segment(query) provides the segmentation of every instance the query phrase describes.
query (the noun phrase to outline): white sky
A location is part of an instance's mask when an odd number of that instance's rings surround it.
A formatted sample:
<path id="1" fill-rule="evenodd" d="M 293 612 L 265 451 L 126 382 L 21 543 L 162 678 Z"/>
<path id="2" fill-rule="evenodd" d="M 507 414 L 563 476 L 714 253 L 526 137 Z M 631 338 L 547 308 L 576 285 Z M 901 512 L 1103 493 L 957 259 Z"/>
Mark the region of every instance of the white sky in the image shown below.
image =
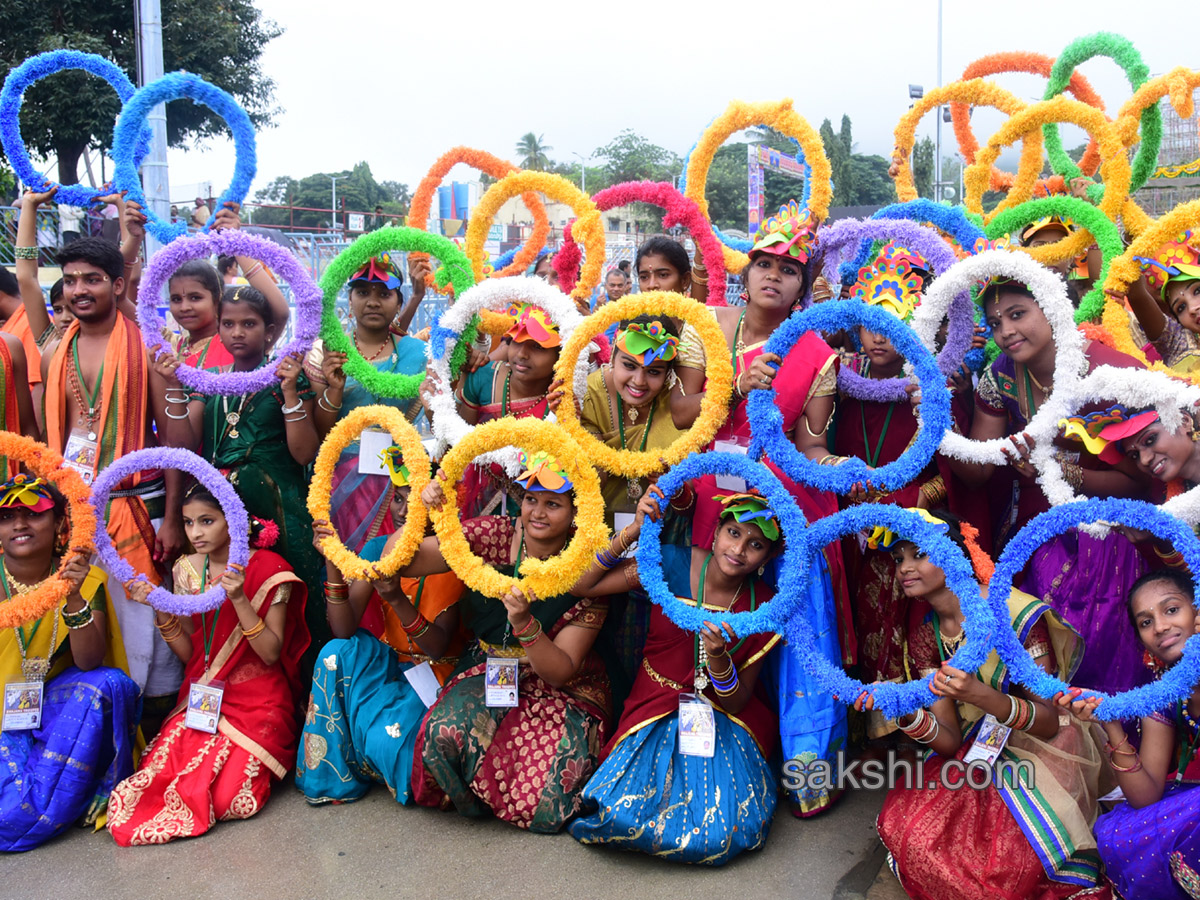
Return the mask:
<path id="1" fill-rule="evenodd" d="M 812 126 L 850 114 L 858 152 L 890 155 L 893 126 L 909 105 L 907 84 L 937 85 L 936 0 L 879 3 L 853 0 L 750 6 L 704 0 L 648 0 L 622 4 L 526 1 L 517 5 L 475 1 L 441 2 L 257 0 L 263 12 L 287 30 L 266 49 L 263 68 L 276 80 L 276 102 L 286 111 L 258 137 L 258 174 L 250 195 L 277 176 L 341 170 L 366 159 L 377 180 L 402 180 L 413 188 L 440 153 L 460 143 L 513 159 L 516 140 L 527 131 L 543 134 L 556 160 L 587 154 L 628 127 L 683 156 L 706 124 L 732 99 L 761 100 L 790 96 Z M 954 81 L 965 65 L 983 55 L 1012 49 L 1056 54 L 1077 36 L 1106 29 L 1122 32 L 1140 49 L 1153 74 L 1195 61 L 1163 19 L 1114 0 L 1087 3 L 1021 0 L 998 4 L 945 0 L 942 81 Z M 216 141 L 201 149 L 170 151 L 172 185 L 212 180 L 218 192 L 226 186 L 233 160 L 232 142 Z M 1122 72 L 1109 60 L 1093 60 L 1081 68 L 1113 113 L 1131 94 Z M 1045 82 L 1037 76 L 1007 75 L 1000 82 L 1026 101 L 1040 98 Z M 977 113 L 973 119 L 981 144 L 1001 120 L 999 114 Z M 1063 134 L 1067 148 L 1082 142 L 1082 133 L 1068 127 Z M 950 125 L 943 126 L 944 155 L 955 149 Z M 933 134 L 932 114 L 918 132 Z"/>

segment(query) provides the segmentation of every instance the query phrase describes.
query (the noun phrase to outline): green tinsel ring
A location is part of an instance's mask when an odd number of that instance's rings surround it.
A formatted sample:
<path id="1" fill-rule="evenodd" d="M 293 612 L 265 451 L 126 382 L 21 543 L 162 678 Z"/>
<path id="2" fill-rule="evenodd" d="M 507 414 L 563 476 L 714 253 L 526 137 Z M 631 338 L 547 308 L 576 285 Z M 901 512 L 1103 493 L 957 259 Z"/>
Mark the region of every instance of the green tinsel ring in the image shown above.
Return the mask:
<path id="1" fill-rule="evenodd" d="M 1127 38 L 1107 31 L 1075 39 L 1055 60 L 1043 99 L 1050 99 L 1066 90 L 1071 76 L 1076 68 L 1084 62 L 1097 56 L 1108 57 L 1118 64 L 1125 73 L 1132 90 L 1136 92 L 1148 79 L 1149 71 L 1140 53 Z M 1162 119 L 1158 104 L 1154 104 L 1143 110 L 1140 119 L 1141 142 L 1132 164 L 1132 177 L 1129 194 L 1136 192 L 1155 171 L 1162 135 Z M 1046 149 L 1053 171 L 1069 181 L 1083 174 L 1076 163 L 1069 157 L 1063 147 L 1058 123 L 1046 123 L 1043 128 Z M 1104 193 L 1093 188 L 1088 192 L 1097 202 Z"/>
<path id="2" fill-rule="evenodd" d="M 323 298 L 323 312 L 320 336 L 327 350 L 347 354 L 345 373 L 357 381 L 370 393 L 381 398 L 410 399 L 416 397 L 426 373 L 407 375 L 378 371 L 364 359 L 345 332 L 336 314 L 336 300 L 341 289 L 353 274 L 372 257 L 393 250 L 424 252 L 440 260 L 454 287 L 456 296 L 460 296 L 475 284 L 471 264 L 462 250 L 445 237 L 406 227 L 387 226 L 361 236 L 335 257 L 326 268 L 320 281 Z M 473 321 L 464 331 L 451 356 L 451 372 L 456 373 L 465 361 L 468 349 L 476 335 L 476 325 Z"/>
<path id="3" fill-rule="evenodd" d="M 1029 200 L 1003 212 L 984 228 L 989 240 L 994 240 L 1001 235 L 1015 233 L 1021 228 L 1039 219 L 1054 215 L 1070 219 L 1090 232 L 1102 254 L 1102 267 L 1093 287 L 1082 299 L 1075 313 L 1075 320 L 1078 325 L 1086 321 L 1099 321 L 1105 306 L 1104 284 L 1106 280 L 1111 260 L 1124 253 L 1124 245 L 1119 232 L 1114 223 L 1096 207 L 1078 198 L 1059 196 Z"/>

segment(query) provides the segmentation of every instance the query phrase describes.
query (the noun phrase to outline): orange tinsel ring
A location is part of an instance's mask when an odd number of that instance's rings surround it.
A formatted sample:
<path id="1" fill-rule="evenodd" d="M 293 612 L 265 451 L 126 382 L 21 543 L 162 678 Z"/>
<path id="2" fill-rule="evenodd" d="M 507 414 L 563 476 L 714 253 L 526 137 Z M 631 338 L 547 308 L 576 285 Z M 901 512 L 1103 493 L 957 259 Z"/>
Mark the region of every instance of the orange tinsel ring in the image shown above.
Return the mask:
<path id="1" fill-rule="evenodd" d="M 96 526 L 96 518 L 90 502 L 90 491 L 77 471 L 66 466 L 61 455 L 46 445 L 19 434 L 0 432 L 0 455 L 22 462 L 35 476 L 46 478 L 67 498 L 69 506 L 70 531 L 68 545 L 72 551 L 91 555 Z M 61 572 L 51 576 L 27 594 L 20 595 L 0 604 L 0 628 L 17 627 L 36 621 L 68 597 L 70 585 Z"/>
<path id="2" fill-rule="evenodd" d="M 995 75 L 1016 72 L 1040 75 L 1048 79 L 1053 68 L 1054 58 L 1035 52 L 1002 52 L 982 57 L 968 65 L 961 76 L 962 81 Z M 961 152 L 968 165 L 973 163 L 980 146 L 970 126 L 968 103 L 956 101 L 950 104 L 954 132 Z M 1103 111 L 1105 107 L 1103 100 L 1082 74 L 1073 72 L 1067 89 L 1078 100 Z M 1089 176 L 1094 175 L 1101 161 L 1097 141 L 1092 137 L 1079 164 L 1082 171 Z M 993 166 L 990 175 L 990 190 L 1009 191 L 1017 176 Z M 1039 180 L 1035 187 L 1034 196 L 1041 188 L 1047 195 L 1066 191 L 1065 181 L 1059 174 Z"/>
<path id="3" fill-rule="evenodd" d="M 446 174 L 457 164 L 462 163 L 499 180 L 511 172 L 520 171 L 516 166 L 487 152 L 458 145 L 442 155 L 434 164 L 419 184 L 411 202 L 407 226 L 424 230 L 427 224 L 433 197 Z M 512 263 L 491 275 L 497 277 L 522 274 L 535 258 L 538 251 L 546 242 L 550 231 L 550 225 L 543 202 L 534 191 L 522 193 L 522 200 L 534 218 L 534 228 L 531 235 L 514 257 Z M 438 290 L 434 275 L 430 273 L 425 279 L 427 287 L 432 290 Z M 412 253 L 415 258 L 428 260 L 428 254 Z M 447 285 L 446 290 L 453 294 L 453 288 Z"/>
<path id="4" fill-rule="evenodd" d="M 994 53 L 981 57 L 962 70 L 962 81 L 1011 72 L 1024 72 L 1048 78 L 1054 65 L 1054 56 L 1047 56 L 1043 53 Z M 950 117 L 954 122 L 954 137 L 959 141 L 959 148 L 969 167 L 979 149 L 979 143 L 971 130 L 970 103 L 950 102 Z M 1073 72 L 1067 90 L 1073 93 L 1076 100 L 1103 111 L 1104 101 L 1084 76 L 1078 72 Z M 1100 151 L 1095 138 L 1090 138 L 1078 167 L 1087 175 L 1094 175 L 1100 164 Z M 1015 173 L 991 166 L 991 191 L 1008 191 L 1016 179 Z M 1047 194 L 1063 192 L 1068 187 L 1061 175 L 1051 175 L 1049 179 L 1039 179 L 1033 191 L 1035 197 L 1039 187 Z"/>

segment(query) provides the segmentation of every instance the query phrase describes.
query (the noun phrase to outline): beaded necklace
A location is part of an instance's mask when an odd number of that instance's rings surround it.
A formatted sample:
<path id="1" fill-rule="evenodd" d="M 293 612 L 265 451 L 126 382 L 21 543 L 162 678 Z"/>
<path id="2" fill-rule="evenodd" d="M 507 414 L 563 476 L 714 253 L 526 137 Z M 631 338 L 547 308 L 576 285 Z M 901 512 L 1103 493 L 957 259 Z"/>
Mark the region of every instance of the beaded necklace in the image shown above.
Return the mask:
<path id="1" fill-rule="evenodd" d="M 627 449 L 626 442 L 624 420 L 624 404 L 618 391 L 616 397 L 617 417 L 621 447 L 621 451 Z M 627 493 L 631 500 L 639 500 L 644 491 L 639 478 L 632 478 L 627 481 Z M 649 414 L 644 429 L 639 452 L 645 451 L 652 424 L 654 412 L 654 401 L 650 402 Z"/>
<path id="2" fill-rule="evenodd" d="M 511 371 L 506 373 L 502 398 L 502 404 L 501 417 L 508 416 L 510 392 Z M 548 395 L 548 390 L 541 395 L 529 401 L 532 407 L 542 400 Z M 541 419 L 545 420 L 549 411 L 548 405 L 543 408 Z"/>
<path id="3" fill-rule="evenodd" d="M 87 429 L 87 439 L 92 442 L 97 439 L 96 425 L 101 411 L 98 402 L 103 382 L 104 366 L 102 361 L 94 386 L 88 389 L 81 370 L 78 351 L 78 333 L 70 342 L 74 365 L 68 369 L 68 381 L 78 409 L 81 423 L 86 415 Z M 84 404 L 84 393 L 86 389 L 88 403 Z"/>
<path id="4" fill-rule="evenodd" d="M 390 344 L 392 348 L 392 353 L 389 361 L 394 364 L 397 360 L 397 350 L 394 336 L 389 334 L 387 339 L 373 355 L 367 358 L 362 351 L 359 343 L 357 329 L 356 329 L 353 336 L 354 345 L 356 350 L 367 362 L 374 362 L 383 354 L 385 350 Z"/>
<path id="5" fill-rule="evenodd" d="M 1197 750 L 1200 745 L 1200 724 L 1190 713 L 1188 708 L 1190 697 L 1185 697 L 1180 703 L 1179 730 L 1184 732 L 1180 740 L 1180 749 L 1176 771 L 1175 780 L 1177 784 L 1182 782 L 1186 770 L 1195 756 Z M 1186 733 L 1190 731 L 1190 738 Z"/>

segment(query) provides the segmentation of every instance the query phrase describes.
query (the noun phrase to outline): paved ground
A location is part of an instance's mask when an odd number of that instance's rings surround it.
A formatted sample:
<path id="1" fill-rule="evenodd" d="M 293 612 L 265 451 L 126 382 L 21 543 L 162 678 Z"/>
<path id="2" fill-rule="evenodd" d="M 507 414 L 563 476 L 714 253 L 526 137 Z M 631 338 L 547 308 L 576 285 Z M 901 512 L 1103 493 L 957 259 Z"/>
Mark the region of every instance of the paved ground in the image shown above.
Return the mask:
<path id="1" fill-rule="evenodd" d="M 356 804 L 309 808 L 288 781 L 261 813 L 246 822 L 221 823 L 206 836 L 161 847 L 118 848 L 107 835 L 76 830 L 35 851 L 0 859 L 0 896 L 29 900 L 89 898 L 185 898 L 189 900 L 248 898 L 283 900 L 434 898 L 441 900 L 504 900 L 517 897 L 664 900 L 743 900 L 752 886 L 754 896 L 826 900 L 881 900 L 903 900 L 904 894 L 886 871 L 876 880 L 884 857 L 872 826 L 884 795 L 879 792 L 850 793 L 832 812 L 812 820 L 800 821 L 785 812 L 777 816 L 766 849 L 714 870 L 667 863 L 637 854 L 583 847 L 567 836 L 532 835 L 494 820 L 469 820 L 452 813 L 398 807 L 381 787 Z"/>

